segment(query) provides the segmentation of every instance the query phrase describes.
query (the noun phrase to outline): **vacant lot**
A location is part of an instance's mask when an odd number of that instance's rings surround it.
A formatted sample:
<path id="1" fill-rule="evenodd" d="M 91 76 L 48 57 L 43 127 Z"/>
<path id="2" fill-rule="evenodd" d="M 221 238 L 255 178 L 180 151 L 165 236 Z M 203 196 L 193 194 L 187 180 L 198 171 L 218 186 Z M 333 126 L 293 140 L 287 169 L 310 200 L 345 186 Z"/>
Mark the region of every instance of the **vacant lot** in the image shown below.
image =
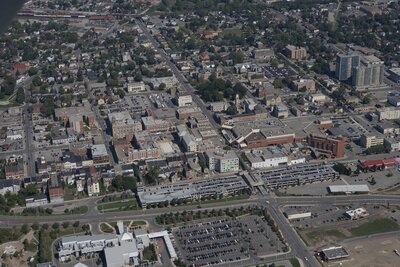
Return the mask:
<path id="1" fill-rule="evenodd" d="M 365 266 L 382 267 L 395 266 L 399 266 L 400 258 L 394 252 L 395 249 L 399 250 L 400 246 L 400 238 L 399 234 L 384 234 L 380 237 L 368 237 L 347 242 L 341 244 L 346 248 L 350 255 L 350 257 L 344 261 L 338 262 L 335 264 L 329 262 L 329 266 L 340 266 L 344 267 Z"/>
<path id="2" fill-rule="evenodd" d="M 391 219 L 380 216 L 372 216 L 367 219 L 356 221 L 348 221 L 345 223 L 341 223 L 339 226 L 321 227 L 304 230 L 299 231 L 301 236 L 308 245 L 313 246 L 319 246 L 324 245 L 328 243 L 337 243 L 350 238 L 354 237 L 371 235 L 372 234 L 388 232 L 400 230 L 400 228 L 396 222 Z"/>

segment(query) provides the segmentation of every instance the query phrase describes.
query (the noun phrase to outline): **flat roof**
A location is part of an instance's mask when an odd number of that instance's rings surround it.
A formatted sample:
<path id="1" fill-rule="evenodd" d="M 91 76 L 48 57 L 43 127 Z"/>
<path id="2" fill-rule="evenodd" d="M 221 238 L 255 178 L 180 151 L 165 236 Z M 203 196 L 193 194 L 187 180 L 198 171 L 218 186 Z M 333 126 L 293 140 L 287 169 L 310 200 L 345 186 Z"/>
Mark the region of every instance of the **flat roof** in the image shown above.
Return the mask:
<path id="1" fill-rule="evenodd" d="M 346 193 L 347 192 L 369 192 L 370 190 L 368 186 L 369 185 L 363 184 L 359 185 L 332 185 L 328 187 L 330 192 L 333 193 L 337 193 L 342 192 Z"/>
<path id="2" fill-rule="evenodd" d="M 331 260 L 338 259 L 342 258 L 347 257 L 349 256 L 348 252 L 342 247 L 329 247 L 331 248 L 323 249 L 322 252 L 326 259 Z"/>

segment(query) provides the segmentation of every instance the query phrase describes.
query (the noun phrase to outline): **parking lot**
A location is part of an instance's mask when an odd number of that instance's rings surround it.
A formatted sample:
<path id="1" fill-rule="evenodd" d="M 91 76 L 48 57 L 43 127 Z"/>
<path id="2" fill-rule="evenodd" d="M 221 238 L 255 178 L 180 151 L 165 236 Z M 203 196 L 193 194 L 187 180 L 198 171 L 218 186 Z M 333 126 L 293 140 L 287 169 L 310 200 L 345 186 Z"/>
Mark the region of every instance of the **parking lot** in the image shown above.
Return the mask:
<path id="1" fill-rule="evenodd" d="M 298 74 L 291 69 L 292 68 L 287 67 L 279 68 L 271 66 L 266 66 L 264 67 L 265 75 L 269 78 L 280 77 L 282 78 L 295 75 Z"/>
<path id="2" fill-rule="evenodd" d="M 276 235 L 269 227 L 265 219 L 255 215 L 251 215 L 236 219 L 228 218 L 220 218 L 208 221 L 180 226 L 173 231 L 177 245 L 183 259 L 189 263 L 198 266 L 203 266 L 219 264 L 226 264 L 246 260 L 253 256 L 265 256 L 271 254 L 283 252 L 285 245 L 280 242 Z"/>

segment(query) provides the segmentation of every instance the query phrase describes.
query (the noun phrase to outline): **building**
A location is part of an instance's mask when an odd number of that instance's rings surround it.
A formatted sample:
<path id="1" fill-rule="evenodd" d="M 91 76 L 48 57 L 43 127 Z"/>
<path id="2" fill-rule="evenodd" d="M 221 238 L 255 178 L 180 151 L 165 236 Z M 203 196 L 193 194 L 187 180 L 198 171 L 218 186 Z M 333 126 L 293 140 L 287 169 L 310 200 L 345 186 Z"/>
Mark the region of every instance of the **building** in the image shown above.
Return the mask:
<path id="1" fill-rule="evenodd" d="M 86 186 L 86 190 L 89 197 L 94 196 L 96 196 L 100 194 L 100 185 L 99 180 L 92 177 L 91 177 L 87 179 Z"/>
<path id="2" fill-rule="evenodd" d="M 396 166 L 397 162 L 395 158 L 388 158 L 390 159 L 375 160 L 371 160 L 362 162 L 358 165 L 361 170 L 367 171 L 371 169 L 381 168 L 384 169 L 388 168 L 392 168 Z"/>
<path id="3" fill-rule="evenodd" d="M 399 151 L 400 149 L 400 140 L 395 138 L 384 138 L 384 144 L 385 148 L 392 152 L 395 151 Z"/>
<path id="4" fill-rule="evenodd" d="M 197 114 L 202 113 L 201 109 L 200 108 L 196 106 L 197 107 L 182 107 L 177 109 L 177 118 L 181 120 L 185 120 L 192 116 L 196 115 Z"/>
<path id="5" fill-rule="evenodd" d="M 227 196 L 236 194 L 245 191 L 250 191 L 249 187 L 241 176 L 236 176 L 214 177 L 203 180 L 183 182 L 151 187 L 138 187 L 138 192 L 137 194 L 142 208 L 146 208 L 148 206 L 153 204 L 162 203 L 187 199 L 188 200 L 198 200 L 202 198 L 218 195 Z"/>
<path id="6" fill-rule="evenodd" d="M 274 106 L 273 110 L 272 115 L 278 118 L 287 118 L 289 115 L 289 110 L 286 105 L 285 105 L 282 103 L 279 104 Z"/>
<path id="7" fill-rule="evenodd" d="M 381 120 L 395 120 L 400 118 L 400 109 L 396 108 L 383 108 L 377 110 L 378 119 Z"/>
<path id="8" fill-rule="evenodd" d="M 331 248 L 324 249 L 320 252 L 321 258 L 325 261 L 329 261 L 341 259 L 349 257 L 349 255 L 347 251 L 342 247 L 329 247 Z"/>
<path id="9" fill-rule="evenodd" d="M 145 85 L 144 82 L 137 82 L 135 83 L 128 83 L 127 88 L 128 93 L 139 93 L 145 91 L 146 91 Z"/>
<path id="10" fill-rule="evenodd" d="M 296 220 L 300 219 L 311 218 L 312 214 L 311 212 L 295 213 L 289 214 L 285 212 L 285 216 L 289 219 L 287 220 Z"/>
<path id="11" fill-rule="evenodd" d="M 266 168 L 277 167 L 281 165 L 285 165 L 288 164 L 288 156 L 279 150 L 278 147 L 269 147 L 265 149 L 254 149 L 250 151 L 245 153 L 246 157 L 250 163 L 250 166 L 255 169 Z"/>
<path id="12" fill-rule="evenodd" d="M 379 145 L 383 145 L 384 139 L 384 138 L 385 137 L 372 134 L 362 134 L 360 140 L 361 147 L 368 148 Z"/>
<path id="13" fill-rule="evenodd" d="M 3 196 L 8 192 L 12 193 L 10 194 L 15 194 L 19 192 L 20 188 L 20 182 L 19 180 L 9 179 L 0 179 L 0 195 L 4 195 Z"/>
<path id="14" fill-rule="evenodd" d="M 171 127 L 171 123 L 165 120 L 159 119 L 155 119 L 154 117 L 150 116 L 146 117 L 143 117 L 141 118 L 143 126 L 143 129 L 150 132 L 169 131 Z"/>
<path id="15" fill-rule="evenodd" d="M 265 95 L 264 101 L 265 105 L 269 107 L 281 104 L 282 102 L 281 97 L 277 95 L 267 95 L 266 97 Z"/>
<path id="16" fill-rule="evenodd" d="M 239 169 L 239 159 L 235 152 L 230 150 L 226 151 L 217 149 L 210 151 L 206 151 L 205 156 L 207 163 L 208 168 L 212 171 L 216 171 L 221 173 L 232 172 L 237 172 Z"/>
<path id="17" fill-rule="evenodd" d="M 294 86 L 297 91 L 302 91 L 302 90 L 310 92 L 315 92 L 316 90 L 316 85 L 314 80 L 310 79 L 300 79 L 296 81 L 293 81 Z"/>
<path id="18" fill-rule="evenodd" d="M 222 112 L 226 110 L 228 106 L 228 104 L 226 102 L 222 101 L 218 102 L 216 102 L 210 103 L 209 107 L 212 112 Z"/>
<path id="19" fill-rule="evenodd" d="M 353 210 L 349 210 L 345 211 L 344 215 L 350 219 L 352 220 L 356 220 L 358 219 L 367 217 L 369 215 L 368 211 L 364 208 L 361 207 Z"/>
<path id="20" fill-rule="evenodd" d="M 394 92 L 392 92 L 388 93 L 387 97 L 387 101 L 391 106 L 395 107 L 399 107 L 400 105 L 400 92 L 396 91 Z"/>
<path id="21" fill-rule="evenodd" d="M 252 57 L 257 61 L 270 61 L 275 55 L 273 49 L 267 48 L 263 48 L 265 49 L 256 49 L 252 51 Z"/>
<path id="22" fill-rule="evenodd" d="M 329 180 L 335 180 L 339 178 L 339 174 L 329 165 L 317 164 L 308 164 L 306 165 L 301 165 L 291 166 L 286 168 L 282 168 L 270 170 L 260 171 L 253 173 L 255 179 L 263 182 L 264 186 L 268 188 L 275 188 L 293 186 L 301 185 L 309 183 L 324 181 Z"/>
<path id="23" fill-rule="evenodd" d="M 187 133 L 181 137 L 181 141 L 184 148 L 186 152 L 196 152 L 198 149 L 198 145 L 194 138 L 191 134 Z"/>
<path id="24" fill-rule="evenodd" d="M 400 82 L 400 68 L 393 68 L 388 70 L 389 75 L 389 79 L 390 79 L 395 82 L 398 83 Z"/>
<path id="25" fill-rule="evenodd" d="M 361 63 L 357 66 L 353 67 L 352 84 L 356 89 L 363 88 L 382 86 L 384 83 L 384 73 L 385 71 L 384 66 L 384 62 L 374 56 L 370 55 L 369 56 L 365 56 L 361 58 Z"/>
<path id="26" fill-rule="evenodd" d="M 338 54 L 336 57 L 336 69 L 335 73 L 338 80 L 343 81 L 349 80 L 352 76 L 353 70 L 353 68 L 360 65 L 360 56 L 356 54 L 352 53 L 353 54 Z"/>
<path id="27" fill-rule="evenodd" d="M 62 187 L 58 186 L 56 187 L 50 187 L 48 188 L 48 192 L 49 198 L 51 203 L 63 203 L 64 201 L 64 191 Z"/>
<path id="28" fill-rule="evenodd" d="M 179 94 L 178 93 L 176 101 L 177 100 L 178 107 L 184 107 L 192 105 L 193 99 L 192 101 L 192 96 L 188 94 Z"/>
<path id="29" fill-rule="evenodd" d="M 105 144 L 99 144 L 95 145 L 92 145 L 91 150 L 92 160 L 93 158 L 93 164 L 96 166 L 104 165 L 108 165 L 109 163 L 109 157 Z"/>
<path id="30" fill-rule="evenodd" d="M 334 185 L 328 186 L 328 192 L 334 194 L 345 194 L 364 193 L 368 193 L 370 190 L 368 186 L 369 185 L 363 184 L 359 185 Z"/>
<path id="31" fill-rule="evenodd" d="M 125 111 L 121 112 L 117 112 L 108 114 L 108 119 L 111 125 L 113 137 L 117 139 L 124 138 L 128 136 L 132 136 L 134 132 L 141 131 L 142 129 L 142 125 L 139 121 L 133 120 L 131 116 L 128 111 Z"/>
<path id="32" fill-rule="evenodd" d="M 319 136 L 311 135 L 307 137 L 307 141 L 308 145 L 333 158 L 340 158 L 344 157 L 345 153 L 344 154 L 345 146 L 345 142 L 343 137 L 337 137 L 329 138 L 331 137 Z"/>
<path id="33" fill-rule="evenodd" d="M 287 45 L 284 51 L 286 55 L 287 56 L 291 59 L 296 60 L 302 60 L 306 58 L 307 54 L 307 53 L 306 49 L 302 47 L 298 47 L 291 45 Z"/>

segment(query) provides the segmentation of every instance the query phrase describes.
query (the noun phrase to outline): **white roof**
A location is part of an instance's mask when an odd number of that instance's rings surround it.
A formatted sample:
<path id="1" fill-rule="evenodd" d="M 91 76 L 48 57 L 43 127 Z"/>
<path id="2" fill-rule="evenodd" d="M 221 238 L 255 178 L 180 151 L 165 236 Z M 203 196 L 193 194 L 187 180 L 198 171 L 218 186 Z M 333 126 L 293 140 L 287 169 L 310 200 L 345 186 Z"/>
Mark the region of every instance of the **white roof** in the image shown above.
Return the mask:
<path id="1" fill-rule="evenodd" d="M 369 192 L 370 190 L 368 186 L 369 185 L 363 184 L 359 185 L 333 185 L 329 186 L 329 190 L 331 193 L 335 193 L 344 192 L 344 193 L 351 192 Z"/>

